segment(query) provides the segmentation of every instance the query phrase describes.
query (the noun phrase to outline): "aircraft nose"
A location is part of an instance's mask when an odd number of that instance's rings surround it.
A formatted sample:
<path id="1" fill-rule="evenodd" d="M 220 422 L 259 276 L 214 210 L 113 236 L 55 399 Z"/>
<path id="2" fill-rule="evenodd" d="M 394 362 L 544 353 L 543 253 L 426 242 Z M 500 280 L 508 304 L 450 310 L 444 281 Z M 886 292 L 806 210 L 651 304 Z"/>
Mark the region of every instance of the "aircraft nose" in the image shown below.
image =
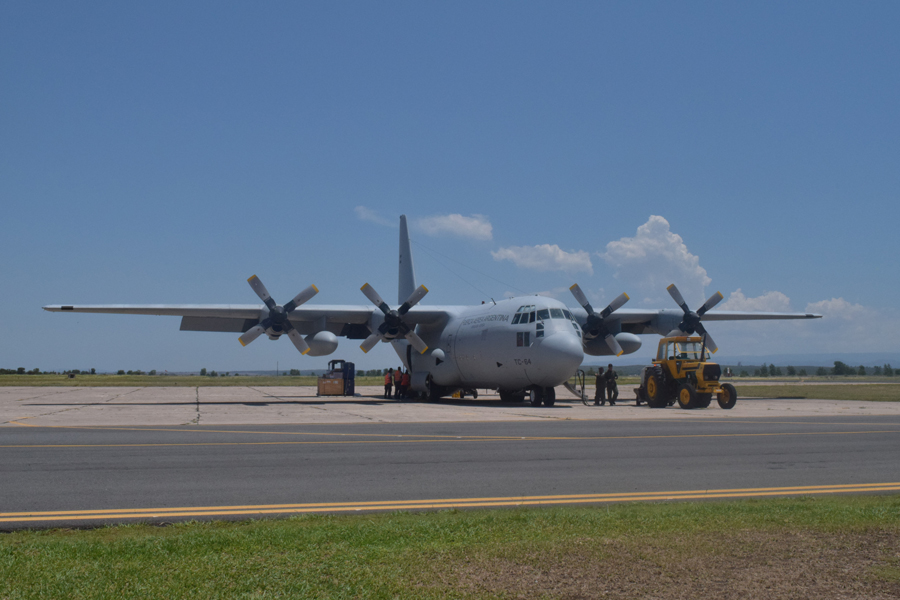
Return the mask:
<path id="1" fill-rule="evenodd" d="M 543 339 L 541 343 L 542 362 L 552 371 L 563 374 L 567 377 L 574 373 L 582 363 L 584 358 L 583 346 L 580 338 L 565 332 L 556 332 Z"/>

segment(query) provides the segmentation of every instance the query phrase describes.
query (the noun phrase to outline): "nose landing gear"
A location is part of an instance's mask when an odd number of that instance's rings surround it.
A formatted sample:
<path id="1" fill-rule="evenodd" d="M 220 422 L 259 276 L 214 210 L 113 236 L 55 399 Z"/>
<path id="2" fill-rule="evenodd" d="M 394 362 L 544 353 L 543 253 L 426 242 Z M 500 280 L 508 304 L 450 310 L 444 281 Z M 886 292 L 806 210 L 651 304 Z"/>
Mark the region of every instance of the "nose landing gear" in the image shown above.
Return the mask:
<path id="1" fill-rule="evenodd" d="M 555 403 L 555 388 L 549 387 L 547 388 L 535 387 L 530 390 L 530 396 L 529 396 L 531 405 L 536 407 L 542 404 L 547 407 L 552 407 Z"/>

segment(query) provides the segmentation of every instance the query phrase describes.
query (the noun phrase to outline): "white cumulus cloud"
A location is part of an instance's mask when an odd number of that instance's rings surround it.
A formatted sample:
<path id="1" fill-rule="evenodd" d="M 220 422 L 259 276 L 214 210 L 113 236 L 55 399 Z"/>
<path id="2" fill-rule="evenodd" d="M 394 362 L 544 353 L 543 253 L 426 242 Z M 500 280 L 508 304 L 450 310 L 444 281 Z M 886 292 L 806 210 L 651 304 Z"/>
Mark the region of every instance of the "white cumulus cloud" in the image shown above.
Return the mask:
<path id="1" fill-rule="evenodd" d="M 415 226 L 429 236 L 442 236 L 449 235 L 479 240 L 492 240 L 492 226 L 486 215 L 474 214 L 468 217 L 460 214 L 451 214 L 447 215 L 437 215 L 415 219 Z"/>
<path id="2" fill-rule="evenodd" d="M 660 298 L 668 285 L 674 282 L 691 306 L 705 301 L 704 288 L 712 282 L 706 271 L 699 263 L 699 257 L 691 253 L 681 237 L 670 230 L 670 223 L 662 216 L 652 215 L 647 222 L 639 227 L 634 237 L 626 237 L 608 243 L 604 252 L 597 255 L 614 269 L 616 278 L 652 298 Z"/>
<path id="3" fill-rule="evenodd" d="M 824 300 L 808 304 L 806 308 L 806 312 L 821 314 L 825 318 L 835 318 L 847 321 L 864 320 L 871 319 L 876 316 L 876 312 L 859 304 L 853 304 L 842 298 L 833 298 L 828 300 Z"/>
<path id="4" fill-rule="evenodd" d="M 791 312 L 790 303 L 790 298 L 781 292 L 775 291 L 767 292 L 760 296 L 756 297 L 747 297 L 739 287 L 738 289 L 730 294 L 727 300 L 716 307 L 717 310 L 776 312 Z"/>
<path id="5" fill-rule="evenodd" d="M 383 217 L 373 210 L 363 206 L 356 206 L 354 209 L 357 218 L 363 221 L 371 222 L 382 226 L 395 227 L 396 224 Z"/>
<path id="6" fill-rule="evenodd" d="M 557 245 L 544 244 L 533 246 L 512 246 L 490 252 L 496 261 L 508 260 L 520 267 L 540 271 L 561 271 L 572 273 L 584 271 L 592 275 L 593 271 L 589 253 L 585 251 L 566 252 Z"/>

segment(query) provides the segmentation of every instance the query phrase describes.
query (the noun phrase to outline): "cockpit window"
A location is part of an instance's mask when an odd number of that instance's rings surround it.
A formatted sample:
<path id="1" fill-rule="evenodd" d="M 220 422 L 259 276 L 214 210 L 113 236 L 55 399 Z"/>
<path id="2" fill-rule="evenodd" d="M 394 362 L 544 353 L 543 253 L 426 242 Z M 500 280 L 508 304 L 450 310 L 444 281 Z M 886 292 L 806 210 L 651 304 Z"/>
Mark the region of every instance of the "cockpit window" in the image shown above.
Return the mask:
<path id="1" fill-rule="evenodd" d="M 550 314 L 551 318 L 556 319 L 564 319 L 565 317 L 563 313 L 562 309 L 556 308 L 551 308 L 550 310 Z"/>
<path id="2" fill-rule="evenodd" d="M 550 319 L 550 315 L 549 310 L 545 309 L 539 309 L 537 312 L 537 318 L 540 319 L 544 320 L 548 320 Z"/>
<path id="3" fill-rule="evenodd" d="M 564 309 L 563 308 L 564 317 L 570 320 L 574 320 L 573 316 L 572 315 L 568 310 Z"/>

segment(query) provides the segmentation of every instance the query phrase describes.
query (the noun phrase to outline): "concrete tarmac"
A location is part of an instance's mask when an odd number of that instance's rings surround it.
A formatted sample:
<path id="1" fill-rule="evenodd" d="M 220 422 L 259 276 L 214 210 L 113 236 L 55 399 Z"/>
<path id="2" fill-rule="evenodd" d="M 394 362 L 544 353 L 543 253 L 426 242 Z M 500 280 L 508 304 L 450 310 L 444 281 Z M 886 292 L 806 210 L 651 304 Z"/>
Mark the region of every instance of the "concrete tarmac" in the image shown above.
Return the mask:
<path id="1" fill-rule="evenodd" d="M 441 403 L 383 400 L 381 387 L 361 387 L 356 397 L 317 397 L 315 387 L 147 387 L 143 388 L 109 387 L 88 388 L 72 387 L 2 387 L 0 391 L 0 425 L 66 426 L 188 425 L 356 423 L 375 422 L 388 423 L 639 419 L 711 419 L 716 420 L 752 417 L 843 416 L 900 415 L 900 403 L 794 399 L 740 399 L 732 410 L 721 410 L 714 400 L 709 409 L 686 411 L 675 406 L 659 410 L 635 406 L 633 390 L 622 388 L 617 406 L 586 406 L 564 388 L 557 388 L 557 404 L 553 407 L 533 407 L 528 404 L 503 404 L 495 393 L 485 392 L 476 399 L 444 399 Z"/>
<path id="2" fill-rule="evenodd" d="M 561 389 L 553 408 L 503 404 L 494 397 L 427 403 L 382 400 L 379 388 L 362 389 L 359 398 L 316 398 L 314 388 L 216 388 L 0 388 L 0 529 L 57 526 L 83 526 L 134 521 L 163 522 L 190 519 L 232 519 L 317 512 L 432 509 L 754 497 L 776 495 L 851 493 L 895 493 L 900 491 L 900 403 L 767 399 L 741 399 L 730 412 L 714 406 L 704 410 L 650 409 L 627 401 L 614 407 L 587 407 Z"/>

